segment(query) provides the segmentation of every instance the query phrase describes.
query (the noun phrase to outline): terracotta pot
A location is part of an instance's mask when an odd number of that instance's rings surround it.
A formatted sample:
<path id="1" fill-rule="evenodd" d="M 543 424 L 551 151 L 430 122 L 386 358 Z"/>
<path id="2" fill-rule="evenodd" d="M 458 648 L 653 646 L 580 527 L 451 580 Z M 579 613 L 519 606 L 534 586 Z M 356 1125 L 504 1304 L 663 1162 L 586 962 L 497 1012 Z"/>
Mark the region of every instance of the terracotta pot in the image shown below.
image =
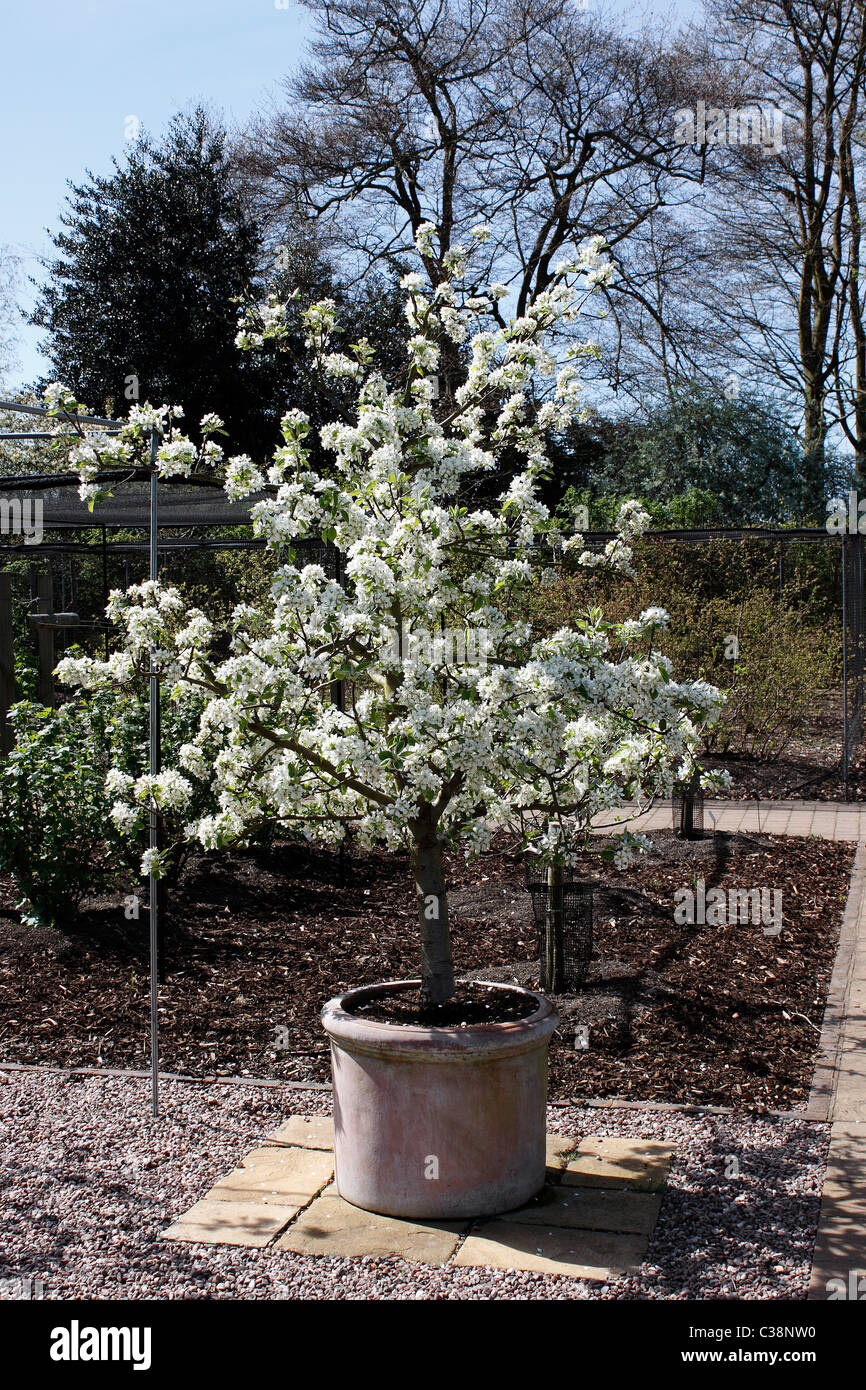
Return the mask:
<path id="1" fill-rule="evenodd" d="M 334 1097 L 336 1182 L 341 1196 L 354 1205 L 378 1213 L 410 1218 L 443 1219 L 489 1215 L 518 1207 L 533 1197 L 544 1184 L 548 1040 L 559 1020 L 548 1000 L 526 991 L 538 1006 L 529 1016 L 515 1021 L 453 1027 L 428 1027 L 376 1022 L 347 1011 L 380 996 L 419 987 L 420 980 L 407 980 L 357 989 L 330 1001 L 320 1015 L 331 1044 Z M 516 990 L 515 986 L 495 985 L 490 988 Z"/>

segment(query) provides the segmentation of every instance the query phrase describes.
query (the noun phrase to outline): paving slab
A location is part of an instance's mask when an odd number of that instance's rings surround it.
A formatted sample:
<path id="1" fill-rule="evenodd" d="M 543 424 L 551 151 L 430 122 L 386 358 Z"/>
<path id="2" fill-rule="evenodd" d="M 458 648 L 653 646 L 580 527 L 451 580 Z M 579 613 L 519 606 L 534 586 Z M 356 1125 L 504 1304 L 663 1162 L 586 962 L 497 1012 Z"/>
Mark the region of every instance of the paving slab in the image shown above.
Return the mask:
<path id="1" fill-rule="evenodd" d="M 334 1132 L 333 1119 L 329 1117 L 295 1115 L 277 1129 L 265 1136 L 266 1143 L 319 1150 L 334 1150 Z"/>
<path id="2" fill-rule="evenodd" d="M 477 1266 L 567 1275 L 588 1280 L 602 1281 L 637 1268 L 643 1260 L 648 1242 L 644 1235 L 581 1230 L 530 1224 L 499 1218 L 479 1224 L 467 1238 L 451 1262 L 454 1267 Z"/>
<path id="3" fill-rule="evenodd" d="M 568 1156 L 573 1154 L 579 1141 L 578 1136 L 565 1136 L 548 1132 L 546 1136 L 546 1163 L 549 1168 L 559 1168 L 564 1167 Z"/>
<path id="4" fill-rule="evenodd" d="M 651 1192 L 601 1189 L 590 1187 L 547 1186 L 540 1196 L 527 1206 L 505 1214 L 503 1218 L 515 1223 L 572 1229 L 621 1232 L 648 1235 L 655 1229 L 661 1205 L 661 1195 Z"/>
<path id="5" fill-rule="evenodd" d="M 401 1258 L 410 1261 L 439 1265 L 445 1264 L 453 1254 L 463 1233 L 469 1228 L 470 1222 L 419 1222 L 384 1216 L 364 1211 L 346 1202 L 338 1196 L 324 1195 L 315 1200 L 277 1243 L 276 1248 L 300 1254 L 345 1258 L 365 1256 Z"/>
<path id="6" fill-rule="evenodd" d="M 660 1190 L 667 1180 L 674 1149 L 672 1145 L 651 1141 L 597 1137 L 592 1136 L 581 1140 L 573 1157 L 568 1159 L 558 1174 L 559 1181 L 565 1185 L 614 1189 L 628 1188 L 638 1191 L 654 1192 Z"/>
<path id="7" fill-rule="evenodd" d="M 197 1203 L 164 1232 L 162 1238 L 167 1240 L 219 1244 L 257 1248 L 265 1247 L 297 1214 L 299 1208 L 294 1205 L 267 1205 L 257 1203 L 203 1199 Z"/>
<path id="8" fill-rule="evenodd" d="M 829 1298 L 835 1287 L 832 1281 L 842 1280 L 846 1287 L 853 1271 L 866 1276 L 866 1197 L 857 1194 L 850 1180 L 839 1181 L 831 1178 L 825 1182 L 808 1294 L 809 1300 L 820 1300 Z"/>
<path id="9" fill-rule="evenodd" d="M 242 1166 L 234 1170 L 216 1184 L 206 1196 L 212 1201 L 257 1200 L 264 1202 L 286 1199 L 289 1205 L 303 1205 L 331 1180 L 333 1173 L 333 1155 L 328 1151 L 283 1147 L 271 1147 L 254 1150 L 243 1159 Z"/>

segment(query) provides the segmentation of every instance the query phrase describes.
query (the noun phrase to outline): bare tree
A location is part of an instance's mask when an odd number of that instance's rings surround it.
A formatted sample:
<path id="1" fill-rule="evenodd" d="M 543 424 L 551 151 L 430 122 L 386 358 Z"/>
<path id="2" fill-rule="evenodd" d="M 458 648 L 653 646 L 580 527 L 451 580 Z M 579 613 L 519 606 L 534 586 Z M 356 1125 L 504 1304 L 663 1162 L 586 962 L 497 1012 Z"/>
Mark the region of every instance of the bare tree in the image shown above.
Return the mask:
<path id="1" fill-rule="evenodd" d="M 239 162 L 274 227 L 304 217 L 329 230 L 335 242 L 354 256 L 359 273 L 378 261 L 400 262 L 421 223 L 430 220 L 438 227 L 435 248 L 426 265 L 431 283 L 438 284 L 447 252 L 475 224 L 484 220 L 493 230 L 487 262 L 476 262 L 479 279 L 498 278 L 509 285 L 518 312 L 550 282 L 558 255 L 588 236 L 604 236 L 618 269 L 620 288 L 609 296 L 614 313 L 623 290 L 639 296 L 654 272 L 628 251 L 633 237 L 661 207 L 682 202 L 703 177 L 704 154 L 677 141 L 672 113 L 694 92 L 689 61 L 648 33 L 630 38 L 561 0 L 301 0 L 320 20 L 311 63 L 286 84 L 286 106 L 259 120 L 243 144 Z"/>
<path id="2" fill-rule="evenodd" d="M 644 344 L 633 331 L 628 345 L 655 368 L 673 362 L 675 371 L 719 382 L 747 375 L 755 387 L 785 402 L 799 418 L 807 471 L 817 477 L 823 469 L 828 438 L 836 426 L 853 446 L 860 474 L 866 477 L 866 374 L 859 196 L 864 170 L 862 118 L 866 64 L 866 11 L 861 0 L 707 0 L 712 22 L 704 49 L 708 75 L 702 107 L 712 115 L 700 134 L 716 142 L 702 203 L 695 207 L 682 235 L 692 254 L 660 268 L 659 296 L 665 295 L 667 340 L 653 324 Z M 773 136 L 758 143 L 741 138 L 753 114 Z M 712 80 L 724 73 L 724 101 Z M 695 64 L 702 63 L 694 38 Z"/>

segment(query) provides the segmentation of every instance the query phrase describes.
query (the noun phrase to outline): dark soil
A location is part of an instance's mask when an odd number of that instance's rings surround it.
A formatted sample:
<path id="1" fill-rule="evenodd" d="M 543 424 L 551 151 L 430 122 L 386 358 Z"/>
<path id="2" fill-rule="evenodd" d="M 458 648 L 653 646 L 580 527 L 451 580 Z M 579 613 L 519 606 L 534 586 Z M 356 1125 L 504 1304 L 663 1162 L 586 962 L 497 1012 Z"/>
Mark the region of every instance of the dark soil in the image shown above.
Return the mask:
<path id="1" fill-rule="evenodd" d="M 555 1001 L 563 1018 L 551 1048 L 551 1097 L 622 1097 L 784 1109 L 806 1101 L 853 852 L 852 846 L 815 839 L 727 836 L 689 844 L 659 834 L 655 853 L 622 874 L 592 855 L 580 871 L 596 881 L 595 950 L 584 990 Z M 343 874 L 335 853 L 281 845 L 196 860 L 172 898 L 159 1013 L 163 1069 L 199 1075 L 221 1073 L 328 1081 L 330 1063 L 318 1013 L 325 1001 L 350 988 L 418 974 L 414 896 L 406 857 L 378 852 L 347 855 Z M 12 887 L 0 886 L 0 1059 L 27 1063 L 142 1068 L 148 1067 L 147 915 L 126 921 L 121 897 L 95 901 L 63 930 L 25 928 L 14 918 Z M 538 942 L 519 860 L 493 852 L 469 864 L 456 855 L 447 862 L 455 959 L 462 976 L 539 987 Z M 702 876 L 709 886 L 782 889 L 783 925 L 780 936 L 766 936 L 759 924 L 676 925 L 672 894 Z"/>
<path id="2" fill-rule="evenodd" d="M 422 1005 L 419 990 L 414 989 L 372 999 L 348 1009 L 354 1016 L 389 1023 L 448 1028 L 513 1021 L 527 1017 L 538 1008 L 535 1000 L 514 990 L 486 988 L 482 985 L 462 983 L 453 997 L 446 1005 Z"/>

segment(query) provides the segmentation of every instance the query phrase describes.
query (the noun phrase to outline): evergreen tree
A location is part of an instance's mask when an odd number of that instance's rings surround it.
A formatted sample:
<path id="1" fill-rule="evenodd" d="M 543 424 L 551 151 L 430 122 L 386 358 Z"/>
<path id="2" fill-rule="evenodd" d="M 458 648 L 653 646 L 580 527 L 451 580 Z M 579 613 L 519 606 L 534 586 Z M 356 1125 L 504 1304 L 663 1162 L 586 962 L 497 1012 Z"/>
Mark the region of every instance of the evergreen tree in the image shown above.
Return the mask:
<path id="1" fill-rule="evenodd" d="M 237 302 L 251 292 L 260 253 L 260 235 L 234 186 L 224 131 L 200 107 L 190 115 L 176 115 L 160 145 L 144 134 L 108 178 L 89 174 L 84 185 L 72 185 L 61 230 L 53 239 L 59 255 L 47 265 L 49 280 L 43 287 L 31 321 L 49 331 L 47 350 L 53 376 L 68 383 L 92 409 L 123 415 L 134 400 L 181 403 L 193 431 L 202 415 L 219 407 L 235 447 L 259 451 L 273 441 L 262 437 L 261 400 L 256 400 L 256 371 L 236 350 Z"/>
<path id="2" fill-rule="evenodd" d="M 289 406 L 306 410 L 316 425 L 344 412 L 338 393 L 314 371 L 305 343 L 300 310 L 328 294 L 339 304 L 348 340 L 367 335 L 375 346 L 377 363 L 390 379 L 406 369 L 402 306 L 395 283 L 372 273 L 356 285 L 342 285 L 313 241 L 299 234 L 285 240 L 269 270 L 263 234 L 237 186 L 225 131 L 201 108 L 175 116 L 161 144 L 144 134 L 108 178 L 89 174 L 84 185 L 72 185 L 62 231 L 52 238 L 57 249 L 31 321 L 47 330 L 51 376 L 68 384 L 91 409 L 122 416 L 134 400 L 182 404 L 188 432 L 194 435 L 202 415 L 213 410 L 226 421 L 230 449 L 263 458 L 279 443 L 279 420 Z M 293 288 L 298 291 L 282 352 L 240 353 L 235 343 L 241 306 L 274 290 L 284 298 Z"/>

